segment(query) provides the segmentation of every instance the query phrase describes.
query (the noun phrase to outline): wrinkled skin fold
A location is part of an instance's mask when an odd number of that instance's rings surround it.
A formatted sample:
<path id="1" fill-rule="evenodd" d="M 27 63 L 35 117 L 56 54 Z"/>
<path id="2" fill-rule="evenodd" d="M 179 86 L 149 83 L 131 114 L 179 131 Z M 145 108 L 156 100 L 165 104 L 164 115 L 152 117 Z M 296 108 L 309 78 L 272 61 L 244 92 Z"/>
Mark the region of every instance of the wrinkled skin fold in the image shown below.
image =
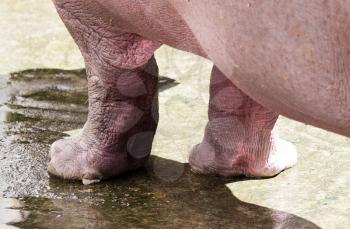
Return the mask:
<path id="1" fill-rule="evenodd" d="M 139 168 L 149 156 L 158 121 L 158 103 L 157 84 L 158 68 L 153 54 L 163 44 L 207 58 L 214 63 L 210 84 L 209 119 L 202 142 L 194 147 L 189 156 L 189 162 L 194 172 L 226 176 L 271 177 L 294 165 L 298 156 L 293 145 L 279 138 L 275 124 L 279 114 L 350 137 L 350 82 L 349 78 L 350 50 L 350 5 L 346 0 L 326 1 L 321 2 L 314 0 L 271 1 L 193 0 L 189 1 L 171 0 L 116 1 L 112 0 L 54 0 L 57 11 L 80 49 L 85 61 L 88 74 L 89 92 L 89 114 L 88 119 L 80 135 L 55 142 L 51 148 L 49 170 L 50 174 L 67 179 L 83 180 L 92 182 L 109 178 L 130 170 Z"/>

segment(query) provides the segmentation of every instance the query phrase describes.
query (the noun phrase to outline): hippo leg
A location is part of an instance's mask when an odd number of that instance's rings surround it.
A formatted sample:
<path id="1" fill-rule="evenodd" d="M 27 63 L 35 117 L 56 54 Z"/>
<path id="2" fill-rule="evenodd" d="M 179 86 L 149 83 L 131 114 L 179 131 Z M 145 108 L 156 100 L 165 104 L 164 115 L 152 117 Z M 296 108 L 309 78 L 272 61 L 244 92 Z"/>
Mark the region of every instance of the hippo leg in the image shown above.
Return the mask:
<path id="1" fill-rule="evenodd" d="M 242 92 L 214 66 L 212 73 L 210 86 L 209 119 L 202 143 L 195 146 L 190 154 L 189 162 L 193 170 L 198 173 L 231 176 L 243 175 L 251 177 L 268 177 L 273 176 L 294 165 L 297 159 L 297 154 L 293 145 L 279 138 L 275 124 L 278 118 L 278 114 L 260 105 Z"/>
<path id="2" fill-rule="evenodd" d="M 135 34 L 122 32 L 110 27 L 108 23 L 84 10 L 92 5 L 84 1 L 69 2 L 56 0 L 56 6 L 60 15 L 79 47 L 85 60 L 87 72 L 89 103 L 89 112 L 87 121 L 79 135 L 57 141 L 51 146 L 48 170 L 50 174 L 66 179 L 82 180 L 89 183 L 114 176 L 126 171 L 138 168 L 143 165 L 150 153 L 153 139 L 158 123 L 158 68 L 153 53 L 160 45 Z"/>

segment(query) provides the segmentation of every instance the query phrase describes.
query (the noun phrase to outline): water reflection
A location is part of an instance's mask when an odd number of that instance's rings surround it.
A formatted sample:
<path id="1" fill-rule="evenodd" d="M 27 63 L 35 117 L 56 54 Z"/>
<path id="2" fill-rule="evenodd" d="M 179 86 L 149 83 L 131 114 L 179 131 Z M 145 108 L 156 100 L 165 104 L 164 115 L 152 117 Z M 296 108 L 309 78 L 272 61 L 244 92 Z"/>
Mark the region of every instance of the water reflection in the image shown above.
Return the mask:
<path id="1" fill-rule="evenodd" d="M 3 229 L 12 228 L 17 228 L 17 227 L 10 225 L 13 224 L 23 222 L 27 219 L 29 215 L 28 211 L 21 210 L 22 206 L 22 204 L 19 200 L 6 198 L 0 198 L 0 228 L 5 228 Z"/>

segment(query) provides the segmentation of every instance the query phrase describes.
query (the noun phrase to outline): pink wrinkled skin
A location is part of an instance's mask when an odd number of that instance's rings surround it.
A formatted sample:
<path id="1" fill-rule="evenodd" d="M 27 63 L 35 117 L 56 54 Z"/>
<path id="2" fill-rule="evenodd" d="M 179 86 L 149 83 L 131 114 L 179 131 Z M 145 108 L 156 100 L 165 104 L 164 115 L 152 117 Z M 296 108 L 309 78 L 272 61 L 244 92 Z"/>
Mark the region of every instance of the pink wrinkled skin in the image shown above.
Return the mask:
<path id="1" fill-rule="evenodd" d="M 116 0 L 54 0 L 58 12 L 81 51 L 86 63 L 89 86 L 89 117 L 80 136 L 57 141 L 53 144 L 50 154 L 51 159 L 48 169 L 51 174 L 65 179 L 92 180 L 106 179 L 142 166 L 149 156 L 158 121 L 157 63 L 152 54 L 163 44 L 207 58 L 214 63 L 210 84 L 209 119 L 202 143 L 194 147 L 189 156 L 189 162 L 194 172 L 227 176 L 242 175 L 256 177 L 271 177 L 294 165 L 297 159 L 297 154 L 293 145 L 279 138 L 275 124 L 279 114 L 350 137 L 350 82 L 349 78 L 350 50 L 350 5 L 345 0 L 333 1 L 282 1 L 182 0 L 146 0 L 140 1 Z"/>

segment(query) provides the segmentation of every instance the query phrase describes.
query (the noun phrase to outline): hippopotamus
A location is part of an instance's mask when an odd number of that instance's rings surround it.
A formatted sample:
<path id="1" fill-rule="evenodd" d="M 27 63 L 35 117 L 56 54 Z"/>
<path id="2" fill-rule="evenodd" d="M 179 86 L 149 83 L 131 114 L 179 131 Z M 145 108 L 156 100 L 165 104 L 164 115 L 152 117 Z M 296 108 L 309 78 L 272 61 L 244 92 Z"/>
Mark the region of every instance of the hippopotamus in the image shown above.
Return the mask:
<path id="1" fill-rule="evenodd" d="M 87 184 L 114 177 L 122 173 L 142 167 L 149 157 L 158 121 L 158 94 L 157 85 L 158 69 L 154 53 L 163 44 L 206 58 L 213 63 L 210 84 L 210 94 L 207 124 L 202 142 L 194 147 L 189 154 L 189 164 L 194 172 L 222 176 L 271 177 L 294 165 L 297 160 L 297 152 L 292 144 L 279 138 L 275 123 L 280 115 L 343 135 L 350 136 L 350 3 L 345 0 L 320 1 L 316 0 L 262 1 L 246 0 L 91 0 L 54 0 L 57 11 L 79 48 L 85 61 L 88 82 L 89 110 L 87 121 L 79 135 L 55 141 L 50 149 L 48 170 L 51 175 L 73 180 L 81 180 Z"/>

